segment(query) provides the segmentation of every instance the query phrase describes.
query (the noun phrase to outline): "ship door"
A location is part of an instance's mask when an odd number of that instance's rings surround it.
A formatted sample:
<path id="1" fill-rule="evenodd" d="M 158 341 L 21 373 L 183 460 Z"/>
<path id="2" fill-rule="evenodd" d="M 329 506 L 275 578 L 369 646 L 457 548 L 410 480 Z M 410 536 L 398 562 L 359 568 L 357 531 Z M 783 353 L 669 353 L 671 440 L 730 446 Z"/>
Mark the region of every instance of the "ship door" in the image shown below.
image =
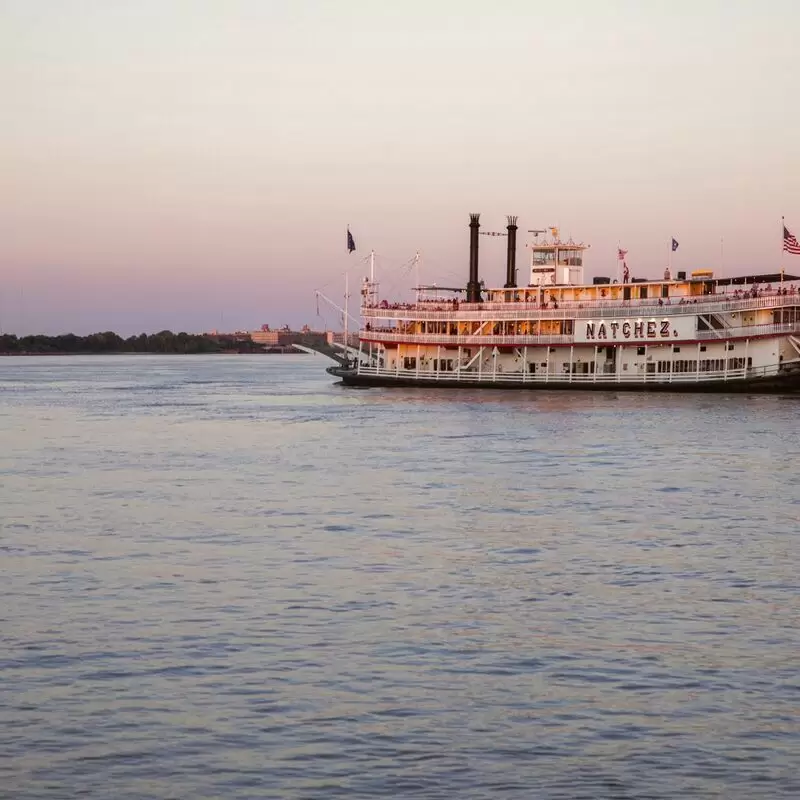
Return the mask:
<path id="1" fill-rule="evenodd" d="M 617 370 L 617 354 L 618 348 L 614 347 L 605 347 L 605 359 L 604 372 L 608 374 L 615 374 Z"/>
<path id="2" fill-rule="evenodd" d="M 628 301 L 631 299 L 631 287 L 629 286 L 624 286 L 623 289 L 623 300 Z"/>

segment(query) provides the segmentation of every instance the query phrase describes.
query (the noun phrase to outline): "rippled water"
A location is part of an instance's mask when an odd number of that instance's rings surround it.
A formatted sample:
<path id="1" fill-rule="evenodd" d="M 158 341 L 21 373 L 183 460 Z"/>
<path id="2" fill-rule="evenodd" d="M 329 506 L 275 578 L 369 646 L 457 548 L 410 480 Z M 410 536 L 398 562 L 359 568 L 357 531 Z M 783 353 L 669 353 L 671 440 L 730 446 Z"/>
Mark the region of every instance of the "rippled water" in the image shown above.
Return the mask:
<path id="1" fill-rule="evenodd" d="M 795 798 L 800 796 L 800 601 L 800 508 L 797 399 L 753 397 L 349 390 L 332 384 L 319 357 L 192 357 L 3 358 L 0 368 L 0 796 L 12 798 L 308 798 L 385 796 L 431 798 Z"/>

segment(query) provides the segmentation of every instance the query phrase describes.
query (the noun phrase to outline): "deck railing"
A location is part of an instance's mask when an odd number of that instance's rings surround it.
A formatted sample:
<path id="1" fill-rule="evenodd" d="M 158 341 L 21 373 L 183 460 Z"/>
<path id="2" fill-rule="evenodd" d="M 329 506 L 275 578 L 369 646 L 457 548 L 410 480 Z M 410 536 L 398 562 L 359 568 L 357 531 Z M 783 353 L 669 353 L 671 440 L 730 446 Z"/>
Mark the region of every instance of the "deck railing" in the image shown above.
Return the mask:
<path id="1" fill-rule="evenodd" d="M 361 313 L 363 317 L 374 319 L 403 319 L 407 320 L 472 321 L 486 320 L 488 311 L 492 320 L 545 319 L 573 319 L 626 317 L 639 315 L 664 316 L 717 313 L 737 311 L 742 312 L 767 308 L 777 308 L 800 305 L 800 296 L 798 292 L 783 294 L 773 291 L 754 298 L 735 298 L 731 295 L 706 295 L 689 298 L 680 298 L 673 302 L 662 301 L 660 306 L 657 298 L 629 300 L 570 302 L 559 303 L 556 309 L 551 303 L 544 307 L 537 303 L 512 302 L 506 303 L 489 302 L 477 304 L 460 302 L 457 309 L 454 305 L 445 303 L 397 304 L 384 308 L 377 306 L 362 306 Z"/>
<path id="2" fill-rule="evenodd" d="M 581 374 L 554 371 L 546 372 L 503 371 L 488 369 L 479 372 L 475 369 L 447 371 L 381 368 L 361 364 L 357 374 L 390 377 L 407 380 L 432 381 L 443 383 L 473 382 L 505 384 L 529 383 L 534 384 L 561 383 L 600 383 L 609 385 L 638 383 L 649 384 L 688 384 L 700 382 L 734 382 L 746 379 L 777 376 L 782 370 L 780 365 L 710 371 L 676 372 L 626 372 L 608 373 L 600 372 Z"/>
<path id="3" fill-rule="evenodd" d="M 393 329 L 363 329 L 359 334 L 362 339 L 374 342 L 431 345 L 439 345 L 453 348 L 461 346 L 473 347 L 480 346 L 510 346 L 565 345 L 574 344 L 583 346 L 595 344 L 599 346 L 621 345 L 640 346 L 650 344 L 677 344 L 687 340 L 672 339 L 666 341 L 655 338 L 647 340 L 614 340 L 598 342 L 576 342 L 573 334 L 565 335 L 501 335 L 483 334 L 463 335 L 427 334 L 398 332 Z M 720 341 L 786 334 L 800 334 L 800 321 L 792 323 L 753 325 L 694 332 L 690 341 Z"/>

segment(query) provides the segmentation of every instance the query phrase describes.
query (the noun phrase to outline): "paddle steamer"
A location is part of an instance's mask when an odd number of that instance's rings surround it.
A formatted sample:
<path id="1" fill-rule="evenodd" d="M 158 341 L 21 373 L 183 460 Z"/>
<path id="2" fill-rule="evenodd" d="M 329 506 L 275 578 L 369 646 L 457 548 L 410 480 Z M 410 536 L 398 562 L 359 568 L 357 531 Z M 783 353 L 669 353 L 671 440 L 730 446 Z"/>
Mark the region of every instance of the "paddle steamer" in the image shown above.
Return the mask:
<path id="1" fill-rule="evenodd" d="M 470 215 L 469 279 L 465 288 L 417 287 L 416 303 L 396 303 L 379 297 L 379 286 L 372 275 L 361 286 L 361 324 L 357 357 L 327 371 L 349 385 L 539 389 L 800 392 L 800 277 L 779 272 L 716 279 L 710 270 L 671 273 L 668 268 L 660 279 L 630 278 L 627 268 L 619 279 L 596 276 L 590 284 L 584 281 L 584 257 L 589 245 L 561 240 L 557 229 L 536 231 L 525 285 L 517 285 L 516 254 L 517 217 L 508 217 L 506 281 L 502 288 L 485 288 L 478 273 L 479 214 Z"/>

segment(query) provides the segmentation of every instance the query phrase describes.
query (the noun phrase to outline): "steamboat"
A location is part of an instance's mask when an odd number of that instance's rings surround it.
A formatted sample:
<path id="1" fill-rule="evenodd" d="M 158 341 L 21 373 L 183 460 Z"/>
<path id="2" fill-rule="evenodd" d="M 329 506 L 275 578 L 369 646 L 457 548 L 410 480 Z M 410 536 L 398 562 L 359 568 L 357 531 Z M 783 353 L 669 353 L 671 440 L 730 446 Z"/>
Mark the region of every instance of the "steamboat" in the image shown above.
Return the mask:
<path id="1" fill-rule="evenodd" d="M 470 215 L 469 277 L 465 287 L 416 286 L 416 302 L 397 303 L 381 298 L 373 272 L 362 284 L 357 354 L 327 371 L 352 386 L 403 386 L 525 389 L 788 392 L 800 391 L 800 277 L 779 272 L 716 279 L 712 270 L 678 271 L 673 279 L 669 267 L 660 279 L 631 278 L 626 265 L 620 280 L 596 276 L 590 284 L 584 281 L 584 257 L 589 245 L 561 240 L 557 228 L 534 232 L 526 285 L 518 286 L 516 263 L 517 217 L 507 217 L 507 240 L 506 283 L 500 288 L 486 288 L 479 278 L 480 216 Z"/>

